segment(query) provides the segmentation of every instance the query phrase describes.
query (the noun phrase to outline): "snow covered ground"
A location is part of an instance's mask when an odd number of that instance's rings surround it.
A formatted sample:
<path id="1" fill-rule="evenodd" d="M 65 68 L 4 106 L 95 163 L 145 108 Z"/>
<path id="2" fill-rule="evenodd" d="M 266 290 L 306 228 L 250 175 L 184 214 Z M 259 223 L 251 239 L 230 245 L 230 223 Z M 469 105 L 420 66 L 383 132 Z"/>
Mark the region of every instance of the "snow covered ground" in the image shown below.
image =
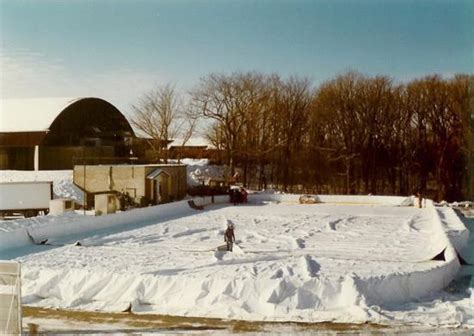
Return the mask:
<path id="1" fill-rule="evenodd" d="M 474 328 L 474 281 L 468 276 L 457 279 L 443 291 L 460 267 L 454 249 L 469 244 L 460 255 L 472 264 L 474 240 L 463 224 L 474 230 L 474 223 L 462 223 L 450 208 L 427 208 L 401 207 L 401 198 L 351 197 L 340 203 L 337 196 L 320 196 L 320 200 L 328 204 L 297 205 L 298 196 L 272 195 L 251 195 L 252 204 L 235 206 L 220 204 L 206 206 L 204 212 L 191 209 L 185 201 L 161 206 L 134 210 L 110 216 L 92 217 L 71 213 L 59 217 L 49 216 L 0 222 L 0 259 L 15 258 L 23 263 L 23 303 L 31 306 L 113 312 L 128 310 L 140 314 L 146 313 L 265 321 L 336 322 L 369 322 L 401 326 L 414 325 L 430 328 L 434 326 Z M 42 172 L 0 171 L 0 181 L 54 181 L 55 197 L 81 198 L 81 192 L 73 185 L 71 171 Z M 238 245 L 233 253 L 217 252 L 216 247 L 223 244 L 223 233 L 228 222 L 235 224 Z M 196 170 L 208 170 L 207 175 L 218 174 L 217 170 L 206 168 L 206 162 L 192 161 L 188 169 L 189 180 L 196 179 Z M 48 238 L 49 245 L 33 245 L 32 240 L 39 242 Z M 444 252 L 445 260 L 430 260 L 436 255 Z M 469 267 L 463 266 L 460 272 L 469 273 Z M 79 239 L 82 246 L 72 246 Z M 210 201 L 197 198 L 196 203 Z"/>
<path id="2" fill-rule="evenodd" d="M 61 216 L 42 216 L 42 215 L 34 217 L 26 218 L 18 218 L 14 220 L 0 220 L 0 232 L 9 232 L 14 231 L 25 228 L 33 228 L 46 225 L 52 225 L 56 224 L 60 225 L 67 221 L 69 223 L 80 222 L 85 219 L 81 210 L 76 212 L 70 212 L 66 213 Z"/>
<path id="3" fill-rule="evenodd" d="M 36 246 L 36 250 L 18 258 L 23 264 L 23 300 L 26 305 L 84 310 L 119 311 L 130 309 L 134 312 L 254 320 L 295 321 L 318 322 L 322 321 L 394 323 L 408 323 L 450 326 L 474 326 L 471 297 L 446 293 L 441 300 L 437 286 L 436 273 L 446 267 L 447 261 L 430 259 L 446 247 L 440 241 L 430 210 L 409 207 L 338 205 L 328 204 L 304 205 L 271 202 L 236 206 L 212 205 L 201 211 L 187 209 L 178 216 L 159 219 L 159 206 L 123 214 L 138 220 L 135 228 L 94 231 L 80 241 L 83 246 Z M 222 244 L 223 231 L 229 221 L 235 225 L 238 245 L 234 253 L 217 252 L 216 247 Z M 424 292 L 402 277 L 415 278 L 433 274 L 433 283 L 425 285 L 431 292 Z M 157 212 L 156 222 L 144 221 L 138 215 L 142 211 Z M 57 217 L 53 225 L 61 225 L 61 217 Z M 420 293 L 429 300 L 420 302 Z M 60 239 L 52 244 L 69 243 Z M 91 222 L 95 218 L 82 218 Z"/>
<path id="4" fill-rule="evenodd" d="M 203 181 L 207 184 L 210 179 L 223 180 L 225 176 L 225 166 L 209 165 L 209 159 L 184 159 L 180 162 L 187 165 L 187 182 L 190 187 L 202 185 Z"/>

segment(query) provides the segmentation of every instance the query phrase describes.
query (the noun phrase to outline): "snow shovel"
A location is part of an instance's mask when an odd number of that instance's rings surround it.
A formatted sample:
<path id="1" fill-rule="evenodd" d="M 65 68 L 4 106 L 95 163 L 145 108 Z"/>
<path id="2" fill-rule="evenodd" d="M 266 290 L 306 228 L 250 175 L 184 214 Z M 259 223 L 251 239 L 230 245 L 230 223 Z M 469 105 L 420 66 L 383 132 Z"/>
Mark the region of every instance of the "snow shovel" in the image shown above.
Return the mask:
<path id="1" fill-rule="evenodd" d="M 218 246 L 216 250 L 219 251 L 225 251 L 223 252 L 227 251 L 227 245 L 226 244 Z"/>

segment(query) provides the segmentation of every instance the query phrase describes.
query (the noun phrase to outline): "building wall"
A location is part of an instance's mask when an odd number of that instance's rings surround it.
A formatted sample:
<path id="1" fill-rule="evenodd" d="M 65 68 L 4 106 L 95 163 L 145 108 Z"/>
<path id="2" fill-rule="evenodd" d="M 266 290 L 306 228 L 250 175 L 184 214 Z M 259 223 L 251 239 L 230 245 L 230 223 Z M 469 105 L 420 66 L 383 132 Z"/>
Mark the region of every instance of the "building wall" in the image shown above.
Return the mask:
<path id="1" fill-rule="evenodd" d="M 167 166 L 150 166 L 146 167 L 146 176 L 155 170 L 155 169 L 160 168 L 170 176 L 170 188 L 169 192 L 171 196 L 171 199 L 164 199 L 165 202 L 182 199 L 186 196 L 187 188 L 187 180 L 186 167 L 185 165 L 175 166 Z M 148 196 L 152 191 L 152 183 L 148 182 Z"/>
<path id="2" fill-rule="evenodd" d="M 75 165 L 74 170 L 73 179 L 75 184 L 84 189 L 89 193 L 98 193 L 112 191 L 127 193 L 132 197 L 135 198 L 145 197 L 145 167 L 137 166 L 112 166 L 102 165 L 92 166 L 85 166 L 85 188 L 84 185 L 84 166 L 80 165 Z"/>
<path id="3" fill-rule="evenodd" d="M 73 169 L 74 165 L 81 162 L 83 158 L 90 160 L 93 158 L 110 158 L 115 156 L 114 147 L 110 146 L 93 147 L 85 146 L 56 146 L 52 147 L 46 146 L 39 146 L 39 170 L 54 170 Z"/>
<path id="4" fill-rule="evenodd" d="M 9 169 L 12 170 L 34 170 L 34 147 L 8 147 L 6 148 L 0 148 L 0 169 L 5 170 Z"/>
<path id="5" fill-rule="evenodd" d="M 171 197 L 161 199 L 162 202 L 167 202 L 184 198 L 187 186 L 186 181 L 186 166 L 160 166 L 108 165 L 103 165 L 85 166 L 85 187 L 84 184 L 84 165 L 76 165 L 74 168 L 73 177 L 74 183 L 84 190 L 88 193 L 103 193 L 113 191 L 122 193 L 126 193 L 138 203 L 157 203 L 152 199 L 154 184 L 153 180 L 148 179 L 147 175 L 156 169 L 159 168 L 168 173 L 171 177 L 170 184 L 170 193 Z M 89 199 L 93 196 L 88 196 Z"/>
<path id="6" fill-rule="evenodd" d="M 46 170 L 72 169 L 74 165 L 78 163 L 77 158 L 88 158 L 87 164 L 98 164 L 127 163 L 135 136 L 132 128 L 123 114 L 115 107 L 103 99 L 89 97 L 74 100 L 62 99 L 60 105 L 44 99 L 40 101 L 24 99 L 8 107 L 4 112 L 8 120 L 14 120 L 20 115 L 43 116 L 39 118 L 30 118 L 20 127 L 16 125 L 17 130 L 11 127 L 1 127 L 7 130 L 0 132 L 0 169 L 17 169 L 34 170 L 34 147 L 39 145 L 39 169 Z"/>

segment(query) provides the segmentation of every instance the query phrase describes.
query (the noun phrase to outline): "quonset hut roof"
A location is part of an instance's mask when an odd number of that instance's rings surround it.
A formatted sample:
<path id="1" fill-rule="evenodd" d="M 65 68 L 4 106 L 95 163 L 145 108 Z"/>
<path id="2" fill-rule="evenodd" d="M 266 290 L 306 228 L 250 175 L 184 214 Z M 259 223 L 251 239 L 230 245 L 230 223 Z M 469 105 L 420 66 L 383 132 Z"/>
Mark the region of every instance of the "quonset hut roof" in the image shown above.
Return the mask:
<path id="1" fill-rule="evenodd" d="M 77 146 L 84 145 L 88 139 L 103 139 L 102 144 L 116 145 L 124 142 L 126 138 L 134 137 L 134 132 L 124 115 L 114 106 L 103 99 L 91 97 L 83 98 L 47 98 L 25 99 L 8 99 L 0 100 L 0 147 L 29 147 L 40 144 L 46 145 Z"/>
<path id="2" fill-rule="evenodd" d="M 0 132 L 39 132 L 48 130 L 53 122 L 59 115 L 62 111 L 75 102 L 84 98 L 35 98 L 33 99 L 4 99 L 0 100 Z"/>

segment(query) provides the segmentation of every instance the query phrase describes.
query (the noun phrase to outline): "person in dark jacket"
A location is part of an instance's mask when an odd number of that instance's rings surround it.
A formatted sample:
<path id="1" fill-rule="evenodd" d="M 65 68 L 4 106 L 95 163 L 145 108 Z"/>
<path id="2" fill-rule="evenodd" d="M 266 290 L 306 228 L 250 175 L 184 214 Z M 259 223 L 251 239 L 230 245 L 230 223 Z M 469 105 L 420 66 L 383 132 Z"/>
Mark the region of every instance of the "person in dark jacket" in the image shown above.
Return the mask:
<path id="1" fill-rule="evenodd" d="M 233 248 L 233 244 L 235 240 L 234 227 L 235 226 L 231 223 L 229 223 L 224 235 L 224 241 L 226 242 L 227 246 L 227 251 L 228 251 L 232 252 Z"/>

